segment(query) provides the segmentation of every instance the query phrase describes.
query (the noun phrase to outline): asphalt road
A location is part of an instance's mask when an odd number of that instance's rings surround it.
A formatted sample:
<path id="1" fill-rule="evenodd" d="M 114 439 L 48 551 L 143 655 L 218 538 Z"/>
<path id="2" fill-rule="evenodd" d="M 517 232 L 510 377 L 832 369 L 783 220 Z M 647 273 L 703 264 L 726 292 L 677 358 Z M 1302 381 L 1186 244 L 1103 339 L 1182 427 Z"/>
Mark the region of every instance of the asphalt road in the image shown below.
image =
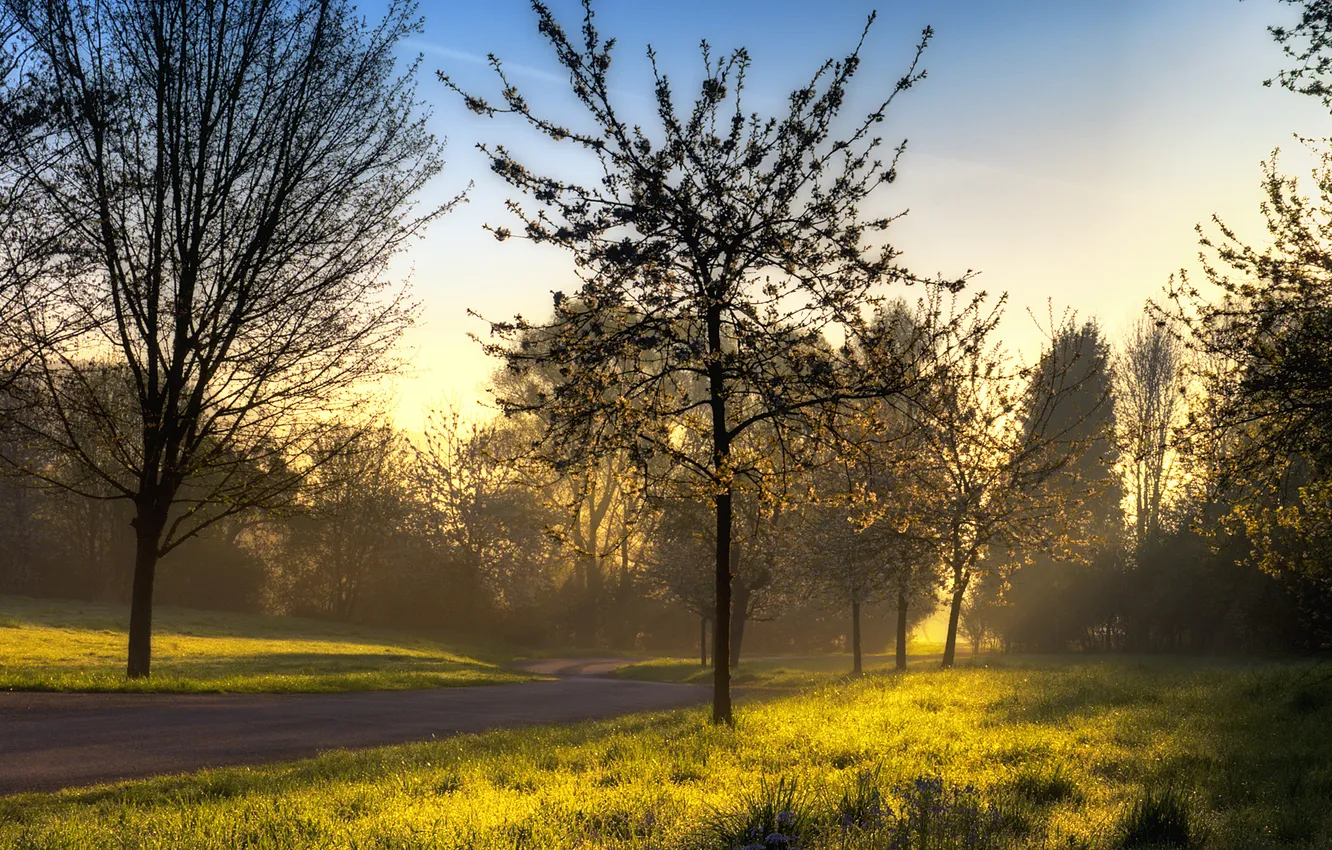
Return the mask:
<path id="1" fill-rule="evenodd" d="M 708 689 L 699 686 L 615 680 L 597 675 L 625 660 L 598 662 L 552 660 L 540 663 L 569 677 L 552 681 L 490 686 L 333 694 L 255 695 L 84 694 L 0 692 L 0 795 L 55 789 L 224 766 L 296 759 L 334 748 L 359 748 L 423 740 L 499 728 L 570 722 L 700 704 L 708 700 Z"/>

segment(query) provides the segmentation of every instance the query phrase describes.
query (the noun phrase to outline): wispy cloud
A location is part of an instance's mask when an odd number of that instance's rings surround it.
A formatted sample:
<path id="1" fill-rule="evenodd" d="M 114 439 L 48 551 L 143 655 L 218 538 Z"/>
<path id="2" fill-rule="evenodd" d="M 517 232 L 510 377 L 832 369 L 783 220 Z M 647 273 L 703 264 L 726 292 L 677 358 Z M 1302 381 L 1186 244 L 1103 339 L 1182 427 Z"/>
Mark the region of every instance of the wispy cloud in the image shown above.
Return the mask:
<path id="1" fill-rule="evenodd" d="M 412 39 L 403 43 L 406 48 L 426 54 L 482 66 L 490 66 L 488 57 L 467 51 L 459 50 L 419 39 Z M 504 60 L 503 65 L 506 74 L 534 79 L 557 84 L 567 82 L 567 77 L 554 72 Z"/>

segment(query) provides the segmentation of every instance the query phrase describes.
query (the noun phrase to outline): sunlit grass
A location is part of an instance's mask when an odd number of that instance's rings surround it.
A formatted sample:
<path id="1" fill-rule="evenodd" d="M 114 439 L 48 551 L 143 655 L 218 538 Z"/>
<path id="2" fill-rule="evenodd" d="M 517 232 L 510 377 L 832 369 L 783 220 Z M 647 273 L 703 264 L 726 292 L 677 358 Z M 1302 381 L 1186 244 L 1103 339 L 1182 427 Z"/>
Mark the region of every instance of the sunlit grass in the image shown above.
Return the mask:
<path id="1" fill-rule="evenodd" d="M 738 686 L 792 689 L 831 684 L 849 678 L 853 665 L 851 655 L 837 653 L 811 656 L 794 656 L 742 658 L 739 667 L 732 671 L 732 683 Z M 615 670 L 615 677 L 645 681 L 676 682 L 707 684 L 712 682 L 714 674 L 713 668 L 702 666 L 697 658 L 660 658 L 625 666 Z M 908 667 L 913 669 L 939 665 L 939 657 L 934 645 L 914 643 L 909 646 Z M 864 654 L 862 658 L 862 671 L 866 674 L 884 673 L 895 669 L 895 657 L 891 654 Z M 971 659 L 970 650 L 959 648 L 958 659 L 965 664 Z"/>
<path id="2" fill-rule="evenodd" d="M 422 637 L 296 618 L 280 618 L 162 608 L 155 610 L 152 678 L 129 680 L 124 675 L 128 613 L 124 607 L 0 596 L 0 690 L 156 692 L 325 692 L 490 684 L 529 680 L 533 677 L 499 667 L 494 656 L 486 660 Z"/>
<path id="3" fill-rule="evenodd" d="M 1324 688 L 1292 664 L 1236 665 L 1151 661 L 978 668 L 885 675 L 740 706 L 736 729 L 712 727 L 700 710 L 637 716 L 614 721 L 486 734 L 363 752 L 336 752 L 295 764 L 232 770 L 0 801 L 0 846 L 23 848 L 288 848 L 716 848 L 780 823 L 810 848 L 981 847 L 1118 848 L 1163 829 L 1205 848 L 1327 847 L 1332 830 L 1332 721 L 1327 702 L 1300 696 Z"/>

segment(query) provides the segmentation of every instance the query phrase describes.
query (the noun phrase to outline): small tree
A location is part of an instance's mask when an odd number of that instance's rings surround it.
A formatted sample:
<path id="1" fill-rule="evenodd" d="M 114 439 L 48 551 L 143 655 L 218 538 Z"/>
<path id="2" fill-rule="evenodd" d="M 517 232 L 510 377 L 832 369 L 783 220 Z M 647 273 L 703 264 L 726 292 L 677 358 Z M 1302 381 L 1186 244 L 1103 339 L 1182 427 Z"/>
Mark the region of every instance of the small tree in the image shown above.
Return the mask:
<path id="1" fill-rule="evenodd" d="M 870 541 L 858 524 L 861 503 L 868 498 L 852 464 L 854 456 L 849 452 L 826 466 L 816 478 L 820 496 L 814 504 L 800 507 L 798 527 L 799 551 L 810 579 L 813 594 L 824 599 L 829 606 L 850 614 L 851 631 L 849 645 L 852 657 L 852 676 L 862 675 L 861 607 L 887 595 L 887 574 L 881 569 L 882 555 L 878 546 L 867 545 Z"/>
<path id="2" fill-rule="evenodd" d="M 511 461 L 531 439 L 530 423 L 498 420 L 468 420 L 455 405 L 434 409 L 427 419 L 424 445 L 417 450 L 417 495 L 427 504 L 428 535 L 443 542 L 454 567 L 450 590 L 456 606 L 451 613 L 457 618 L 482 617 L 488 605 L 508 612 L 530 608 L 553 589 L 549 569 L 553 542 L 547 530 L 556 517 L 532 483 Z"/>
<path id="3" fill-rule="evenodd" d="M 131 678 L 150 674 L 153 579 L 160 558 L 207 525 L 236 512 L 288 500 L 305 457 L 365 386 L 393 369 L 392 348 L 412 317 L 411 304 L 382 277 L 390 259 L 438 210 L 417 216 L 410 200 L 440 166 L 440 146 L 427 131 L 413 92 L 413 70 L 397 71 L 396 46 L 420 27 L 410 3 L 394 1 L 377 27 L 366 24 L 345 0 L 108 0 L 97 2 L 5 0 L 7 47 L 22 57 L 22 71 L 53 107 L 43 118 L 40 141 L 23 147 L 15 167 L 30 207 L 42 210 L 60 239 L 41 279 L 59 296 L 25 314 L 24 344 L 38 359 L 37 391 L 22 400 L 42 406 L 50 415 L 31 419 L 30 435 L 78 459 L 85 478 L 49 480 L 92 496 L 133 502 L 136 543 L 127 671 Z M 107 407 L 86 366 L 94 354 L 124 364 L 122 389 L 134 401 L 132 418 L 123 423 Z M 74 416 L 96 419 L 96 445 L 67 426 Z"/>
<path id="4" fill-rule="evenodd" d="M 908 389 L 901 369 L 878 369 L 832 356 L 824 334 L 834 328 L 850 340 L 868 335 L 866 312 L 881 284 L 918 280 L 898 264 L 895 250 L 873 239 L 890 225 L 892 217 L 864 219 L 860 213 L 877 189 L 893 181 L 902 147 L 880 160 L 881 139 L 873 134 L 895 97 L 924 77 L 917 64 L 931 32 L 927 29 L 907 71 L 881 103 L 860 121 L 838 122 L 860 60 L 861 42 L 843 61 L 826 61 L 807 85 L 791 93 L 785 114 L 770 119 L 744 113 L 742 101 L 750 59 L 743 49 L 717 59 L 703 43 L 704 76 L 695 103 L 681 111 L 669 79 L 654 69 L 658 139 L 622 118 L 609 77 L 613 41 L 600 38 L 587 0 L 580 38 L 570 38 L 544 3 L 533 1 L 539 30 L 553 48 L 589 123 L 587 130 L 566 126 L 539 113 L 492 59 L 502 89 L 498 106 L 442 77 L 481 116 L 514 115 L 549 140 L 574 146 L 597 160 L 603 178 L 587 186 L 532 170 L 502 147 L 481 146 L 496 173 L 537 203 L 535 212 L 511 201 L 523 237 L 572 251 L 583 282 L 576 298 L 555 295 L 556 317 L 538 334 L 547 344 L 524 348 L 535 327 L 525 320 L 492 323 L 491 351 L 518 372 L 539 364 L 559 374 L 557 386 L 537 399 L 499 398 L 508 411 L 539 409 L 550 426 L 547 439 L 573 455 L 592 429 L 608 435 L 598 446 L 616 445 L 644 463 L 663 457 L 694 476 L 715 517 L 715 722 L 731 722 L 729 658 L 732 580 L 731 553 L 734 492 L 757 460 L 739 449 L 747 432 L 761 423 L 773 431 L 778 448 L 790 454 L 792 432 L 814 433 L 818 421 L 851 399 L 888 396 Z M 707 439 L 682 442 L 680 428 L 697 425 Z M 508 228 L 494 227 L 497 239 L 513 235 Z"/>
<path id="5" fill-rule="evenodd" d="M 1169 492 L 1175 479 L 1173 444 L 1173 430 L 1181 424 L 1183 348 L 1181 341 L 1163 325 L 1141 315 L 1131 327 L 1122 343 L 1114 374 L 1116 424 L 1126 482 L 1133 497 L 1135 538 L 1139 549 L 1160 534 Z"/>
<path id="6" fill-rule="evenodd" d="M 659 518 L 655 526 L 648 575 L 649 580 L 664 597 L 699 618 L 700 632 L 699 650 L 701 666 L 708 665 L 707 626 L 716 612 L 714 571 L 711 560 L 715 547 L 708 532 L 708 517 L 697 502 L 679 498 L 655 500 Z"/>
<path id="7" fill-rule="evenodd" d="M 387 583 L 400 559 L 412 510 L 409 446 L 403 436 L 385 423 L 368 425 L 348 424 L 342 432 L 329 432 L 319 449 L 328 456 L 317 458 L 317 470 L 303 480 L 299 512 L 287 521 L 287 545 L 282 569 L 288 579 L 288 610 L 362 622 L 377 616 L 377 584 Z"/>
<path id="8" fill-rule="evenodd" d="M 896 464 L 910 462 L 902 451 L 910 452 L 911 434 L 891 428 L 875 437 L 857 432 L 855 442 L 841 445 L 814 475 L 818 498 L 799 509 L 801 550 L 812 591 L 843 612 L 850 608 L 852 676 L 862 674 L 861 607 L 880 601 L 890 601 L 895 611 L 898 667 L 904 669 L 909 613 L 923 597 L 931 594 L 937 584 L 932 572 L 932 560 L 915 536 L 919 504 L 910 490 L 911 481 L 894 473 Z"/>
<path id="9" fill-rule="evenodd" d="M 1014 552 L 1050 551 L 1066 546 L 1067 522 L 1079 500 L 1089 498 L 1093 490 L 1070 471 L 1085 453 L 1088 436 L 1082 430 L 1085 418 L 1095 416 L 1097 407 L 1070 413 L 1068 403 L 1080 396 L 1085 381 L 1098 374 L 1097 365 L 1079 357 L 1080 331 L 1069 324 L 1052 332 L 1051 347 L 1034 367 L 1015 367 L 998 346 L 988 342 L 964 347 L 964 356 L 952 362 L 924 401 L 908 409 L 926 448 L 902 469 L 927 496 L 924 539 L 943 563 L 951 603 L 942 667 L 954 664 L 960 615 L 972 580 L 997 561 L 990 553 L 995 546 Z M 1073 476 L 1061 486 L 1049 486 L 1061 472 Z"/>

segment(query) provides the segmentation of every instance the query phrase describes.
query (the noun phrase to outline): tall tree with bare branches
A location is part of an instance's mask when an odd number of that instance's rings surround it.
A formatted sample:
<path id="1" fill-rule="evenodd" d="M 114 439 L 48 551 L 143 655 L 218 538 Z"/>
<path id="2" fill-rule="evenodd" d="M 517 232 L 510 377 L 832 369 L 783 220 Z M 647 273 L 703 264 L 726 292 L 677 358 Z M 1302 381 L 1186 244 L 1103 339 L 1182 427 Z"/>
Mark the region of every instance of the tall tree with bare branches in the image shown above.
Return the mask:
<path id="1" fill-rule="evenodd" d="M 136 545 L 127 671 L 131 678 L 150 674 L 153 584 L 159 559 L 208 524 L 242 510 L 282 501 L 340 410 L 395 367 L 394 346 L 414 312 L 402 289 L 385 278 L 388 261 L 440 210 L 416 211 L 412 198 L 441 167 L 440 145 L 428 131 L 414 91 L 415 67 L 399 68 L 396 48 L 420 26 L 411 1 L 392 0 L 380 24 L 368 24 L 346 0 L 4 0 L 9 44 L 52 106 L 39 140 L 24 147 L 18 167 L 28 189 L 64 238 L 46 279 L 59 296 L 27 316 L 26 337 L 40 364 L 29 401 L 43 412 L 24 419 L 29 434 L 82 461 L 82 477 L 51 481 L 93 497 L 133 502 Z M 109 409 L 96 381 L 108 362 L 134 405 L 128 418 Z M 67 427 L 77 417 L 98 423 L 82 433 Z"/>
<path id="2" fill-rule="evenodd" d="M 1184 408 L 1181 399 L 1183 343 L 1164 326 L 1143 315 L 1129 329 L 1122 343 L 1114 372 L 1116 422 L 1126 479 L 1133 496 L 1135 540 L 1140 547 L 1161 532 L 1163 509 L 1172 477 L 1172 430 L 1179 425 Z"/>

